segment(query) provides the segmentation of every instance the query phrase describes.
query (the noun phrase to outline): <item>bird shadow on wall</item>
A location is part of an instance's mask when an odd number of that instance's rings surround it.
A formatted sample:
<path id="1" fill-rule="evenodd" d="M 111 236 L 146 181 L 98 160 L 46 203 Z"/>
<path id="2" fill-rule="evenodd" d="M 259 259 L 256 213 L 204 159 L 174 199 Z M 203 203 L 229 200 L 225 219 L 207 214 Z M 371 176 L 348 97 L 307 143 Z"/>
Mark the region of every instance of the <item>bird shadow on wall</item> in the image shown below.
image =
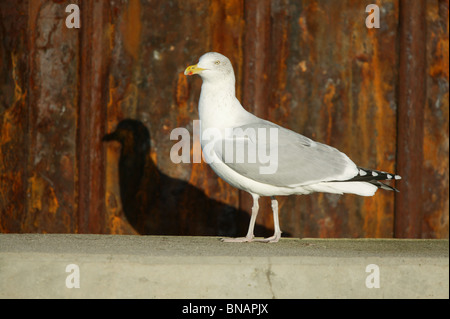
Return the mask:
<path id="1" fill-rule="evenodd" d="M 248 223 L 250 217 L 246 212 L 208 197 L 202 190 L 182 180 L 168 176 L 159 170 L 150 155 L 150 132 L 141 121 L 130 119 L 120 121 L 114 131 L 104 136 L 102 141 L 116 141 L 121 144 L 121 148 L 118 166 L 120 195 L 124 214 L 128 222 L 139 234 L 154 235 L 231 236 L 243 235 L 236 225 Z M 259 236 L 268 236 L 274 231 L 257 224 L 254 231 Z"/>

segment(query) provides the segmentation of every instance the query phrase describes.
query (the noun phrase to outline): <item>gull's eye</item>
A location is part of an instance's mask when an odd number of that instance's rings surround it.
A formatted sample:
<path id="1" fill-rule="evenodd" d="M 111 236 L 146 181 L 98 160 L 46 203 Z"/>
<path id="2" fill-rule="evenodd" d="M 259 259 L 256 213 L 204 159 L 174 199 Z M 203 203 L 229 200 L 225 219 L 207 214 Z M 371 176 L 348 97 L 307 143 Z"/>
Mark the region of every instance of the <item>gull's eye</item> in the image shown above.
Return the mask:
<path id="1" fill-rule="evenodd" d="M 214 62 L 216 63 L 214 64 L 219 65 L 220 63 L 220 61 L 218 60 Z"/>

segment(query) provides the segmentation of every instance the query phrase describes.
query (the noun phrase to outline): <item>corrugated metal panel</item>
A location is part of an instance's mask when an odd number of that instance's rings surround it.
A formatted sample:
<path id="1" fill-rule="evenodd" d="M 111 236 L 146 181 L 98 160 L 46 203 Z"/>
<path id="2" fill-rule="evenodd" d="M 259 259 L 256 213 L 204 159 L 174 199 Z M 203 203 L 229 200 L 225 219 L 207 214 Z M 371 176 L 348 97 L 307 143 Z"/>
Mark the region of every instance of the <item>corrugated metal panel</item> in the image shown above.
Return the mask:
<path id="1" fill-rule="evenodd" d="M 426 94 L 426 50 L 422 49 L 426 46 L 426 17 L 424 13 L 426 6 L 425 0 L 411 2 L 401 1 L 399 41 L 400 54 L 399 75 L 398 112 L 399 119 L 398 124 L 398 173 L 402 175 L 405 181 L 405 190 L 397 195 L 397 212 L 395 226 L 395 237 L 420 237 L 423 212 L 421 206 L 422 201 L 423 155 L 423 144 L 417 142 L 423 140 L 424 132 L 423 133 L 424 124 L 423 119 Z"/>
<path id="2" fill-rule="evenodd" d="M 421 206 L 423 217 L 421 237 L 426 238 L 448 238 L 449 224 L 449 165 L 448 161 L 449 151 L 449 51 L 449 0 L 444 0 L 438 1 L 427 1 L 427 64 L 426 75 L 427 93 L 424 111 L 423 171 L 422 188 L 423 194 Z"/>
<path id="3" fill-rule="evenodd" d="M 76 231 L 77 193 L 76 147 L 78 87 L 78 50 L 79 40 L 76 32 L 65 27 L 65 12 L 60 10 L 61 6 L 49 1 L 31 1 L 28 6 L 28 47 L 25 53 L 28 59 L 28 125 L 27 130 L 28 138 L 27 179 L 28 183 L 27 194 L 27 209 L 23 223 L 22 230 L 26 232 L 57 232 L 63 229 L 70 232 Z"/>
<path id="4" fill-rule="evenodd" d="M 165 1 L 71 1 L 81 7 L 81 29 L 66 29 L 65 22 L 67 1 L 4 1 L 0 3 L 2 40 L 0 48 L 0 120 L 1 232 L 49 232 L 140 233 L 216 235 L 243 235 L 247 229 L 251 198 L 220 180 L 205 163 L 175 164 L 170 161 L 170 132 L 177 127 L 186 127 L 192 136 L 201 82 L 198 78 L 185 79 L 183 69 L 208 51 L 220 51 L 232 60 L 236 74 L 238 95 L 245 107 L 260 116 L 342 150 L 361 166 L 399 172 L 406 169 L 406 176 L 418 176 L 418 170 L 399 163 L 417 163 L 422 175 L 422 197 L 414 214 L 406 206 L 418 193 L 416 180 L 406 179 L 397 184 L 402 195 L 396 197 L 392 192 L 379 192 L 372 198 L 323 194 L 280 198 L 282 230 L 289 235 L 299 237 L 392 237 L 397 224 L 396 236 L 448 238 L 448 1 L 426 1 L 426 9 L 415 12 L 425 20 L 427 28 L 416 28 L 426 39 L 426 64 L 421 65 L 426 81 L 426 102 L 422 116 L 416 116 L 413 121 L 423 121 L 423 155 L 408 152 L 405 145 L 419 146 L 414 139 L 403 141 L 397 130 L 403 125 L 405 133 L 411 127 L 399 113 L 401 105 L 409 105 L 400 96 L 408 87 L 401 79 L 411 75 L 400 70 L 405 54 L 403 41 L 414 30 L 400 29 L 409 14 L 404 5 L 395 0 L 377 1 L 381 14 L 381 29 L 367 29 L 364 23 L 368 1 L 213 0 Z M 151 150 L 145 158 L 144 179 L 135 178 L 139 165 L 121 165 L 129 173 L 122 180 L 130 190 L 138 189 L 137 195 L 126 194 L 125 207 L 133 207 L 134 212 L 127 212 L 129 223 L 123 212 L 118 164 L 120 156 L 119 143 L 103 143 L 100 138 L 125 118 L 138 119 L 150 132 Z M 269 202 L 262 199 L 257 235 L 271 234 L 272 221 Z M 134 153 L 129 154 L 137 164 L 142 160 Z M 413 52 L 411 58 L 414 63 L 418 57 Z"/>
<path id="5" fill-rule="evenodd" d="M 28 91 L 27 87 L 28 81 L 27 58 L 27 26 L 28 22 L 26 13 L 27 9 L 27 3 L 18 3 L 8 2 L 0 4 L 1 21 L 0 64 L 0 71 L 2 75 L 0 79 L 0 214 L 0 232 L 7 232 L 20 231 L 23 227 L 23 222 L 27 208 L 27 170 L 28 136 L 27 132 L 28 124 Z"/>
<path id="6" fill-rule="evenodd" d="M 362 18 L 366 6 L 365 2 L 297 1 L 279 1 L 272 4 L 273 21 L 271 39 L 272 69 L 269 77 L 273 88 L 268 105 L 270 119 L 316 140 L 334 146 L 349 155 L 358 165 L 395 172 L 396 108 L 395 96 L 397 76 L 395 67 L 398 63 L 396 49 L 398 7 L 395 1 L 384 1 L 380 4 L 384 9 L 381 18 L 383 22 L 380 29 L 367 29 Z M 344 196 L 321 194 L 285 198 L 280 201 L 282 222 L 287 231 L 301 236 L 326 237 L 391 237 L 393 233 L 394 193 L 379 192 L 374 198 L 363 198 L 351 195 Z"/>

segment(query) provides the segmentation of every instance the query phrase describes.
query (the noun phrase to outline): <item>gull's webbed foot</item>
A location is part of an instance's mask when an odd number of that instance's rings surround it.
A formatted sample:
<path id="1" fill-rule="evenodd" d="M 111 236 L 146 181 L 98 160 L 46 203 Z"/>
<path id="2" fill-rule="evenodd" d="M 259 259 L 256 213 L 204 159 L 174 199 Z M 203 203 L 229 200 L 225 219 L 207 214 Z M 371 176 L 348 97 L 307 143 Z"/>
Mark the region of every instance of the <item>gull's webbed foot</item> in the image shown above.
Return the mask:
<path id="1" fill-rule="evenodd" d="M 224 242 L 232 242 L 237 243 L 248 242 L 252 242 L 254 240 L 254 236 L 246 236 L 246 237 L 228 238 L 222 238 L 221 241 Z"/>
<path id="2" fill-rule="evenodd" d="M 272 243 L 277 243 L 281 237 L 281 232 L 277 232 L 272 236 L 267 238 L 261 239 L 254 239 L 253 241 L 257 242 Z"/>

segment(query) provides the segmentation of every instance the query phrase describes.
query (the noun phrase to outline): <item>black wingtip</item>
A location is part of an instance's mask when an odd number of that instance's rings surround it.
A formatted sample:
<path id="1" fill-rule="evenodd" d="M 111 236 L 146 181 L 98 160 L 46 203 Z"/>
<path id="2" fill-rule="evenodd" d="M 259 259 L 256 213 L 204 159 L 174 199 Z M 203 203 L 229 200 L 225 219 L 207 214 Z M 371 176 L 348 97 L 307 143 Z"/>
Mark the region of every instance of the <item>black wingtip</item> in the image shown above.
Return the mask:
<path id="1" fill-rule="evenodd" d="M 394 187 L 391 186 L 378 181 L 373 181 L 375 182 L 370 182 L 374 185 L 382 189 L 391 191 L 400 192 L 399 190 Z"/>
<path id="2" fill-rule="evenodd" d="M 402 176 L 381 171 L 365 169 L 357 166 L 358 170 L 358 174 L 354 177 L 345 182 L 366 182 L 376 186 L 381 189 L 399 192 L 399 190 L 389 185 L 385 184 L 380 181 L 400 180 Z"/>
<path id="3" fill-rule="evenodd" d="M 390 181 L 388 180 L 400 180 L 401 176 L 395 174 L 389 173 L 382 171 L 366 169 L 365 168 L 357 167 L 358 169 L 358 174 L 353 178 L 348 181 L 368 181 L 375 180 L 379 181 L 384 180 Z"/>

